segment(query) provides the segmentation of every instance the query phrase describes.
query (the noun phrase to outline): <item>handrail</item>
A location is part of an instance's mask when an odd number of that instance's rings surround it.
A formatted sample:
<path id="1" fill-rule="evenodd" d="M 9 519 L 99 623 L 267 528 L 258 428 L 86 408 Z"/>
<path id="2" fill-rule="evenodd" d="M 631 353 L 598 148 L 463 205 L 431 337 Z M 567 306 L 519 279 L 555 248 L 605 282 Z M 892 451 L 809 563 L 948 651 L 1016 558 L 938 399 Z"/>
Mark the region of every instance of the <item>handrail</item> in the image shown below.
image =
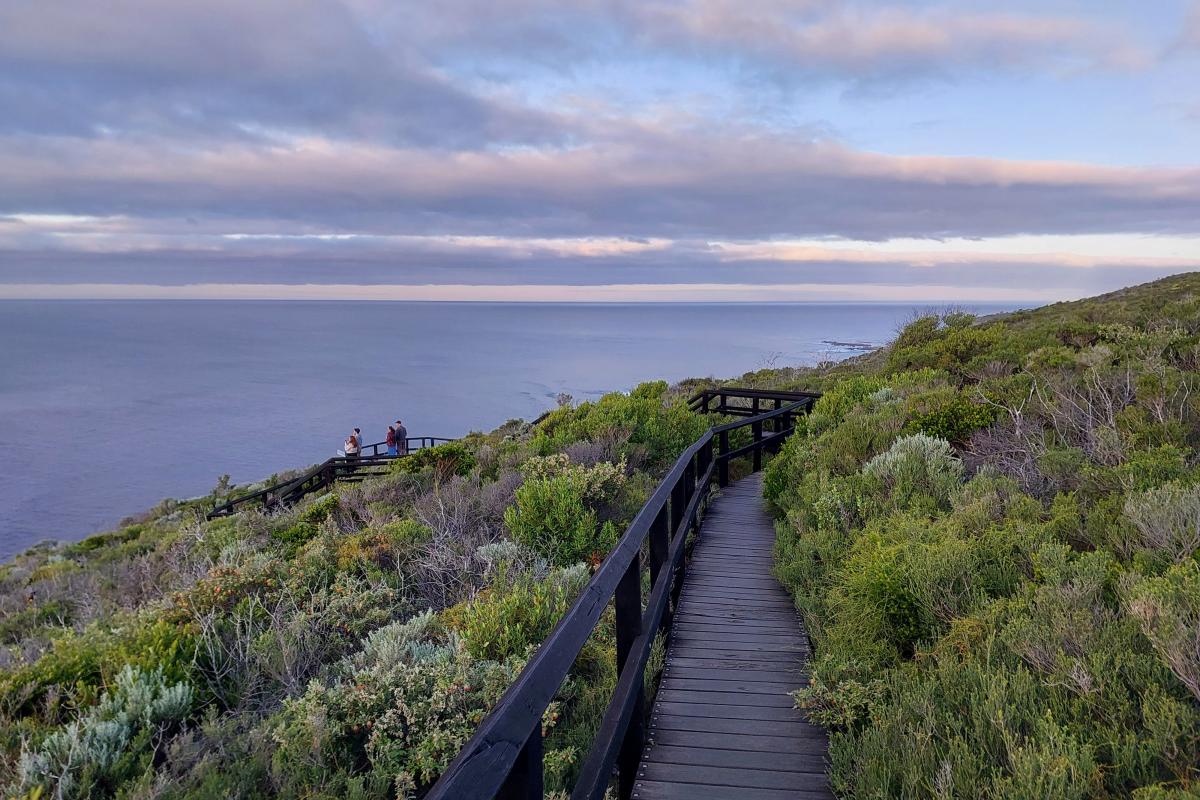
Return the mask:
<path id="1" fill-rule="evenodd" d="M 455 440 L 442 437 L 406 437 L 406 452 L 395 456 L 379 453 L 379 448 L 386 447 L 386 442 L 365 445 L 363 449 L 370 448 L 372 453 L 353 456 L 334 456 L 294 477 L 218 504 L 206 515 L 207 519 L 233 514 L 239 507 L 258 501 L 268 508 L 293 503 L 306 495 L 326 487 L 341 479 L 372 474 L 370 470 L 387 465 L 416 451 Z"/>
<path id="2" fill-rule="evenodd" d="M 580 594 L 427 795 L 425 800 L 482 800 L 543 797 L 542 717 L 609 603 L 615 602 L 618 683 L 572 794 L 572 800 L 598 800 L 603 797 L 616 766 L 621 799 L 631 795 L 645 738 L 644 670 L 659 631 L 670 634 L 671 622 L 682 584 L 688 533 L 697 528 L 714 479 L 723 487 L 729 484 L 729 462 L 742 455 L 751 455 L 753 469 L 760 470 L 764 451 L 775 451 L 795 429 L 794 418 L 810 410 L 819 395 L 808 393 L 760 394 L 777 406 L 771 411 L 709 429 L 681 454 Z M 648 541 L 650 592 L 645 609 L 641 601 L 642 547 Z M 709 414 L 709 400 L 716 396 L 727 409 L 730 397 L 754 397 L 743 390 L 714 389 L 700 407 Z M 728 434 L 746 426 L 752 427 L 752 443 L 732 451 Z M 764 422 L 771 426 L 770 436 L 764 436 Z"/>
<path id="3" fill-rule="evenodd" d="M 701 413 L 716 413 L 735 416 L 757 416 L 761 411 L 760 403 L 764 400 L 773 402 L 775 410 L 788 402 L 814 401 L 820 397 L 819 393 L 801 391 L 758 389 L 739 387 L 716 387 L 698 392 L 689 399 L 689 407 L 694 411 Z M 747 400 L 750 404 L 731 403 L 730 400 Z M 709 408 L 713 399 L 719 400 L 715 408 Z"/>

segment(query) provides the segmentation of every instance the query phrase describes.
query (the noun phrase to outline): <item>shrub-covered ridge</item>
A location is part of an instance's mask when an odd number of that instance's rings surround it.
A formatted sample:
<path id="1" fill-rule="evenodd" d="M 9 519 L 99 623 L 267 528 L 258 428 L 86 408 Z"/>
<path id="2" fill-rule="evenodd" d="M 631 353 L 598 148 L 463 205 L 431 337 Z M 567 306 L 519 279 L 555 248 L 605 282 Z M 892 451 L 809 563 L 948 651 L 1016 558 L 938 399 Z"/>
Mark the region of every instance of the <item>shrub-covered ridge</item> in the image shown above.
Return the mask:
<path id="1" fill-rule="evenodd" d="M 1200 306 L 1195 275 L 1120 293 L 1106 301 L 1091 301 L 979 322 L 961 314 L 917 319 L 886 352 L 814 377 L 828 390 L 801 431 L 769 466 L 765 491 L 778 511 L 777 569 L 808 622 L 816 653 L 811 685 L 796 692 L 798 702 L 830 729 L 834 788 L 842 797 L 1157 798 L 1200 796 L 1200 406 Z M 800 376 L 762 373 L 761 382 L 786 382 Z"/>

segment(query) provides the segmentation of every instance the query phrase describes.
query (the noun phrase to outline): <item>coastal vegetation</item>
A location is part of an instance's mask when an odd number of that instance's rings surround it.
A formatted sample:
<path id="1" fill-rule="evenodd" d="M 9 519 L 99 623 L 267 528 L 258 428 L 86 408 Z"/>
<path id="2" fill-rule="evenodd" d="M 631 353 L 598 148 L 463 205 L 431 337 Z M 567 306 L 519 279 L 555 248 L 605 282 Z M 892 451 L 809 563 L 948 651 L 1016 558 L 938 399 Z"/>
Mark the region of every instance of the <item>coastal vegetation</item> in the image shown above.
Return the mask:
<path id="1" fill-rule="evenodd" d="M 767 470 L 767 495 L 778 511 L 777 573 L 794 594 L 815 644 L 812 684 L 795 692 L 799 704 L 832 730 L 830 755 L 833 786 L 841 797 L 1179 798 L 1200 796 L 1200 405 L 1200 280 L 1192 274 L 1086 301 L 984 320 L 957 313 L 923 316 L 906 325 L 889 349 L 821 374 L 760 373 L 761 384 L 822 383 L 827 393 Z"/>
<path id="2" fill-rule="evenodd" d="M 396 461 L 391 475 L 307 499 L 276 514 L 253 511 L 205 522 L 214 498 L 167 503 L 114 531 L 73 544 L 36 546 L 0 569 L 0 784 L 7 796 L 34 798 L 406 797 L 416 795 L 437 777 L 588 580 L 589 574 L 648 495 L 658 473 L 708 426 L 660 381 L 578 405 L 564 404 L 535 426 L 519 421 Z M 612 620 L 588 643 L 544 720 L 549 789 L 568 788 L 615 682 Z"/>
<path id="3" fill-rule="evenodd" d="M 765 493 L 777 516 L 776 571 L 804 616 L 814 644 L 813 678 L 794 693 L 798 704 L 830 730 L 830 771 L 839 797 L 1134 798 L 1156 800 L 1200 797 L 1200 278 L 1186 275 L 1092 299 L 982 320 L 958 311 L 915 316 L 890 346 L 840 363 L 752 372 L 729 383 L 825 393 L 765 472 Z M 567 401 L 536 424 L 518 421 L 397 461 L 390 475 L 344 486 L 279 512 L 249 511 L 205 522 L 214 497 L 163 505 L 113 531 L 72 544 L 38 546 L 0 568 L 0 788 L 20 798 L 416 797 L 435 780 L 575 598 L 668 466 L 710 423 L 682 401 L 710 380 L 647 384 L 578 406 Z M 615 683 L 613 622 L 608 617 L 587 644 L 543 720 L 549 790 L 562 795 L 570 786 Z"/>

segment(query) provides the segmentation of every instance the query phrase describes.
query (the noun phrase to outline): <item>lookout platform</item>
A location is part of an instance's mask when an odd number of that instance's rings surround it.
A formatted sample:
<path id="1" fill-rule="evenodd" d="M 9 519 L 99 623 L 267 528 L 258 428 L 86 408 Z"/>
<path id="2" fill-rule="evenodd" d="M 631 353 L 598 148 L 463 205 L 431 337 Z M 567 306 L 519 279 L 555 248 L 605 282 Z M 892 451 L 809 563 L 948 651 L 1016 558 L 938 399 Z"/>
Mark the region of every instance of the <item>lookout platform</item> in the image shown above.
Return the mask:
<path id="1" fill-rule="evenodd" d="M 804 626 L 789 596 L 772 574 L 774 529 L 762 495 L 762 475 L 758 473 L 724 488 L 706 512 L 687 571 L 671 631 L 666 663 L 647 729 L 646 742 L 631 796 L 637 800 L 765 800 L 833 798 L 826 775 L 827 738 L 823 729 L 806 721 L 788 692 L 807 683 L 809 646 Z"/>

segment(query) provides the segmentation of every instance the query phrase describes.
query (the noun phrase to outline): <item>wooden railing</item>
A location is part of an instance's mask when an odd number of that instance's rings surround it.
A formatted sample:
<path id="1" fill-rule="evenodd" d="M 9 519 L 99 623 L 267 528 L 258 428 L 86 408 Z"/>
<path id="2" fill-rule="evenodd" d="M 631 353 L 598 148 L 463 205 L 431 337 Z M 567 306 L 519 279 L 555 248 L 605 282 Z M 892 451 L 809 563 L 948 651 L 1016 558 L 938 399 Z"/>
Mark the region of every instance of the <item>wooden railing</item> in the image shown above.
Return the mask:
<path id="1" fill-rule="evenodd" d="M 817 393 L 795 391 L 754 389 L 735 387 L 721 387 L 700 391 L 689 400 L 689 408 L 699 413 L 714 413 L 735 416 L 755 416 L 768 409 L 777 409 L 788 403 L 814 401 L 821 396 Z"/>
<path id="2" fill-rule="evenodd" d="M 264 508 L 271 509 L 293 504 L 308 494 L 321 490 L 340 480 L 361 480 L 372 475 L 384 474 L 395 460 L 413 452 L 454 440 L 440 437 L 408 437 L 406 453 L 395 456 L 386 454 L 386 441 L 364 446 L 360 456 L 339 456 L 328 459 L 296 477 L 270 485 L 260 490 L 228 500 L 215 506 L 207 515 L 208 519 L 231 514 L 252 504 L 259 504 Z"/>
<path id="3" fill-rule="evenodd" d="M 728 485 L 730 461 L 749 456 L 752 470 L 761 469 L 763 452 L 775 452 L 795 429 L 795 416 L 810 411 L 817 394 L 725 388 L 705 391 L 691 400 L 692 408 L 702 413 L 741 414 L 731 410 L 748 400 L 752 408 L 766 400 L 774 409 L 712 428 L 681 454 L 577 599 L 427 795 L 427 800 L 524 800 L 543 797 L 542 717 L 611 600 L 615 606 L 617 680 L 615 690 L 573 790 L 572 800 L 600 800 L 610 784 L 615 766 L 621 800 L 631 796 L 645 737 L 644 671 L 657 635 L 668 635 L 683 579 L 688 534 L 697 529 L 713 484 Z M 731 450 L 730 435 L 749 426 L 750 443 Z M 650 591 L 644 606 L 642 602 L 642 571 L 649 572 Z"/>

